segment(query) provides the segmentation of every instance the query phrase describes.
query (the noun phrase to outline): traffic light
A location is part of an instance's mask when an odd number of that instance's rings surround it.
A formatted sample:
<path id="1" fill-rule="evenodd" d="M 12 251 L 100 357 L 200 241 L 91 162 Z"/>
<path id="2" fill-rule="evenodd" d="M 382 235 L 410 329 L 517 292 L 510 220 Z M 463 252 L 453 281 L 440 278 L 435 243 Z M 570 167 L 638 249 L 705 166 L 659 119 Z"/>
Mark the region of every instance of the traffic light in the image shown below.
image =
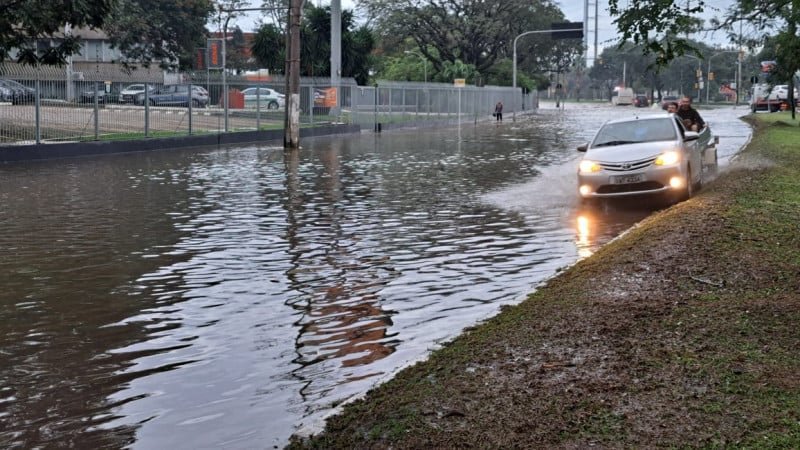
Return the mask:
<path id="1" fill-rule="evenodd" d="M 709 72 L 708 75 L 708 80 L 711 81 L 715 80 L 715 76 L 714 72 Z"/>
<path id="2" fill-rule="evenodd" d="M 698 68 L 696 71 L 696 76 L 697 78 L 701 78 L 702 76 L 702 70 Z"/>

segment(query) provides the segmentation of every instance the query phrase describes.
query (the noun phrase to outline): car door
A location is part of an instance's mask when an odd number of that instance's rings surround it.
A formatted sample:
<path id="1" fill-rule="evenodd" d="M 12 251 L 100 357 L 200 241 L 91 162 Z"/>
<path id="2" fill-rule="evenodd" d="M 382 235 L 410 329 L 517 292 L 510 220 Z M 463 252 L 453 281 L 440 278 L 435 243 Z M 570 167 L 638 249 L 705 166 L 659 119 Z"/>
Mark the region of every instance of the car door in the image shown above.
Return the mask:
<path id="1" fill-rule="evenodd" d="M 684 150 L 684 154 L 688 157 L 689 164 L 692 169 L 692 182 L 696 184 L 702 175 L 702 150 L 699 139 L 688 141 L 686 141 L 685 136 L 686 130 L 682 122 L 679 117 L 675 116 L 674 118 L 676 126 L 678 128 Z"/>

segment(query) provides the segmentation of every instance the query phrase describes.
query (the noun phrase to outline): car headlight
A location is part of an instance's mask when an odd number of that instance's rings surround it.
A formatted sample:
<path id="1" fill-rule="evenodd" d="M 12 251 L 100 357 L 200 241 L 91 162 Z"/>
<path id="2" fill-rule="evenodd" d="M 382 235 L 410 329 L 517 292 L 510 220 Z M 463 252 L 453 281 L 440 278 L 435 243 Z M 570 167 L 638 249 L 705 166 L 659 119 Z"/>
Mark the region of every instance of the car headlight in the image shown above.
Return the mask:
<path id="1" fill-rule="evenodd" d="M 654 162 L 655 165 L 663 166 L 666 165 L 672 165 L 677 163 L 681 160 L 681 156 L 679 152 L 675 151 L 667 151 L 658 156 Z"/>
<path id="2" fill-rule="evenodd" d="M 589 173 L 598 172 L 602 169 L 600 165 L 593 161 L 589 160 L 581 160 L 579 167 L 579 171 L 582 173 Z"/>

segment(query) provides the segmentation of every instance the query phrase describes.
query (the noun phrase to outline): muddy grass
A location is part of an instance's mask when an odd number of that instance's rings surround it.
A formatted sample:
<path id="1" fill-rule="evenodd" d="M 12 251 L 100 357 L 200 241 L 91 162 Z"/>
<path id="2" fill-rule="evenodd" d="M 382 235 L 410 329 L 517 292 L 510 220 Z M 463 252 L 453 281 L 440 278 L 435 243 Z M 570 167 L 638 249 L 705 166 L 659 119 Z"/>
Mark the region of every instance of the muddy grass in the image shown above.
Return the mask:
<path id="1" fill-rule="evenodd" d="M 800 127 L 758 122 L 754 139 L 730 170 L 694 198 L 652 216 L 630 232 L 558 276 L 524 302 L 470 330 L 426 360 L 401 372 L 395 379 L 375 389 L 328 421 L 327 431 L 309 440 L 294 439 L 290 447 L 333 448 L 479 448 L 698 447 L 799 448 L 800 444 L 800 232 L 797 222 L 800 202 Z"/>

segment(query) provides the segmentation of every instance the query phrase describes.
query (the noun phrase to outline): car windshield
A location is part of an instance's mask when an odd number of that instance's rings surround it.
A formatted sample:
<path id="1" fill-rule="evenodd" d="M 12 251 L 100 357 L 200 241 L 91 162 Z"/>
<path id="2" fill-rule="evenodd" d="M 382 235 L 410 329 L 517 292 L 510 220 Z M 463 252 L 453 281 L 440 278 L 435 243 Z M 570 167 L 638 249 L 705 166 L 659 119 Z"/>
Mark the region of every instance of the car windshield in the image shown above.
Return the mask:
<path id="1" fill-rule="evenodd" d="M 25 86 L 15 81 L 7 79 L 1 81 L 7 85 L 7 86 L 15 88 L 25 88 Z"/>
<path id="2" fill-rule="evenodd" d="M 607 124 L 601 128 L 593 143 L 592 147 L 598 147 L 646 142 L 664 141 L 677 139 L 674 127 L 668 118 L 655 120 L 641 120 L 622 122 Z"/>

